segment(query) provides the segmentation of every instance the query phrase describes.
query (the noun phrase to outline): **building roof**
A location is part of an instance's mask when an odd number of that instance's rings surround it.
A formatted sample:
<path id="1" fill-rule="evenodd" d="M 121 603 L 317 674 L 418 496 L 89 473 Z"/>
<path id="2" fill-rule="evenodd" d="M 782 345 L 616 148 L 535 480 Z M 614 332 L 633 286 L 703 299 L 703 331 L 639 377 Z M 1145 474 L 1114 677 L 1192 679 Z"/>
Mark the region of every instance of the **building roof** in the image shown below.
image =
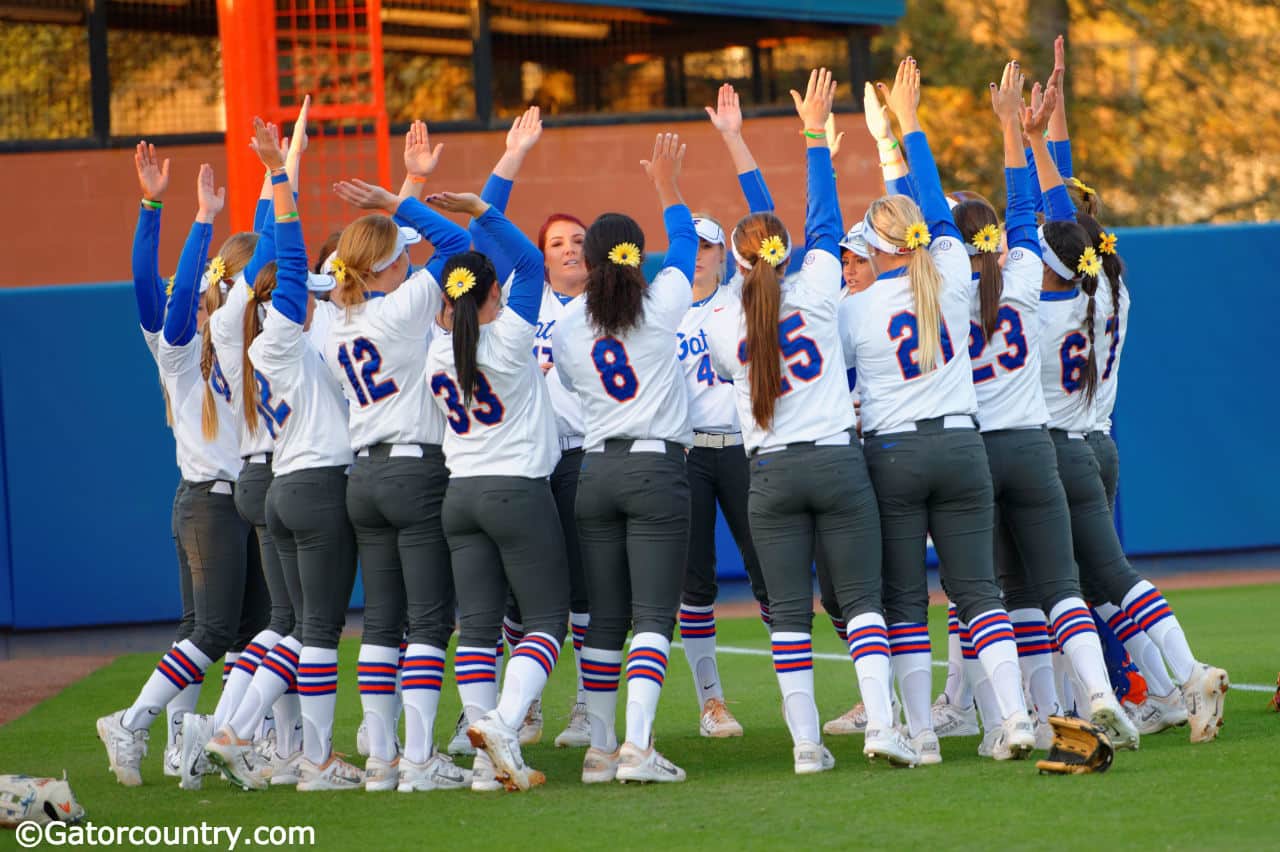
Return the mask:
<path id="1" fill-rule="evenodd" d="M 631 0 L 629 7 L 646 11 L 796 20 L 843 24 L 893 25 L 906 13 L 906 0 L 791 0 L 782 4 L 774 0 L 735 0 L 729 3 L 722 0 Z M 599 0 L 566 0 L 570 3 L 588 5 L 613 5 Z"/>

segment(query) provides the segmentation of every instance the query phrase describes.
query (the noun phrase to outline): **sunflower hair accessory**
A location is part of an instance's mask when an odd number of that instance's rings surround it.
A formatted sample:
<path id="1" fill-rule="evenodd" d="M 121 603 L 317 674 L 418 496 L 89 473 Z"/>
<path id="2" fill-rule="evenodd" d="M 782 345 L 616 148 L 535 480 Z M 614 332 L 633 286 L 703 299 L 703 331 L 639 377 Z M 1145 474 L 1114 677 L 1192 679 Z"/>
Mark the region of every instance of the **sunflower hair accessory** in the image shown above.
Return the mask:
<path id="1" fill-rule="evenodd" d="M 475 274 L 469 269 L 461 266 L 454 269 L 448 276 L 445 283 L 445 291 L 450 298 L 456 300 L 476 286 L 477 280 Z"/>
<path id="2" fill-rule="evenodd" d="M 337 283 L 344 285 L 347 277 L 348 268 L 345 262 L 341 258 L 334 256 L 330 262 L 330 271 Z"/>
<path id="3" fill-rule="evenodd" d="M 1077 189 L 1086 195 L 1095 195 L 1097 194 L 1095 190 L 1074 176 L 1067 179 L 1068 182 Z"/>
<path id="4" fill-rule="evenodd" d="M 777 235 L 770 235 L 761 242 L 757 253 L 759 258 L 771 266 L 775 268 L 781 264 L 787 255 L 786 247 L 782 239 Z"/>
<path id="5" fill-rule="evenodd" d="M 917 221 L 908 226 L 905 235 L 905 243 L 907 248 L 912 250 L 929 246 L 931 242 L 931 237 L 926 224 L 922 221 Z"/>
<path id="6" fill-rule="evenodd" d="M 1092 247 L 1086 247 L 1082 253 L 1076 268 L 1078 272 L 1095 278 L 1102 271 L 1102 261 Z"/>
<path id="7" fill-rule="evenodd" d="M 166 284 L 165 293 L 166 297 L 171 297 L 173 292 L 176 275 L 171 275 Z"/>
<path id="8" fill-rule="evenodd" d="M 996 225 L 988 224 L 976 232 L 971 240 L 971 244 L 978 252 L 993 254 L 997 252 L 999 248 L 999 230 Z"/>
<path id="9" fill-rule="evenodd" d="M 216 255 L 210 261 L 205 272 L 206 283 L 209 285 L 219 282 L 226 278 L 227 270 L 225 261 L 221 255 Z"/>
<path id="10" fill-rule="evenodd" d="M 637 268 L 641 265 L 641 252 L 638 246 L 630 242 L 623 242 L 614 246 L 607 255 L 608 260 L 616 265 Z"/>
<path id="11" fill-rule="evenodd" d="M 1102 232 L 1099 247 L 1099 253 L 1115 256 L 1116 252 L 1116 246 L 1119 239 L 1115 233 Z"/>

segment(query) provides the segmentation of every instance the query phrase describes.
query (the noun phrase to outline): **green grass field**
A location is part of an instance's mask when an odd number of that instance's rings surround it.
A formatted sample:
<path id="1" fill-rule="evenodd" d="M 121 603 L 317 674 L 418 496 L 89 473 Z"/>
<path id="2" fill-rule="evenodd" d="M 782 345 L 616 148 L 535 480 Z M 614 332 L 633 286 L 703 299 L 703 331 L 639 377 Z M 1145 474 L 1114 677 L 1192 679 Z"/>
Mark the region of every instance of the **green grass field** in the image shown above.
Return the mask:
<path id="1" fill-rule="evenodd" d="M 200 793 L 187 793 L 161 774 L 162 725 L 155 726 L 142 789 L 117 786 L 94 731 L 95 717 L 128 704 L 154 664 L 152 655 L 128 655 L 0 729 L 0 770 L 48 775 L 65 769 L 91 821 L 115 825 L 312 825 L 320 849 L 425 847 L 509 849 L 833 848 L 1078 849 L 1097 847 L 1145 849 L 1280 849 L 1280 717 L 1269 711 L 1267 693 L 1233 690 L 1228 696 L 1225 726 L 1217 743 L 1192 746 L 1183 728 L 1144 739 L 1140 753 L 1122 752 L 1105 776 L 1039 777 L 1032 762 L 997 763 L 976 756 L 977 737 L 943 740 L 944 765 L 903 771 L 868 765 L 861 753 L 861 736 L 826 739 L 838 762 L 834 772 L 802 778 L 792 775 L 789 737 L 781 717 L 776 682 L 768 657 L 721 654 L 721 671 L 731 708 L 747 730 L 742 740 L 713 741 L 699 738 L 691 679 L 682 652 L 675 649 L 657 723 L 658 746 L 689 773 L 687 783 L 667 786 L 583 786 L 578 780 L 582 751 L 556 750 L 550 742 L 562 727 L 572 700 L 569 656 L 545 694 L 546 742 L 525 749 L 526 760 L 547 774 L 548 785 L 525 794 L 421 793 L 299 793 L 282 787 L 251 795 L 210 777 Z M 1246 587 L 1168 593 L 1199 657 L 1226 668 L 1237 684 L 1273 684 L 1280 658 L 1275 629 L 1280 587 Z M 857 698 L 851 662 L 815 660 L 819 707 L 824 720 L 844 711 Z M 335 748 L 353 755 L 359 708 L 354 672 L 358 640 L 344 641 Z M 720 645 L 766 650 L 766 635 L 757 620 L 721 620 Z M 456 689 L 447 683 L 435 735 L 444 744 L 459 710 Z M 822 616 L 815 617 L 815 651 L 843 651 Z M 935 656 L 945 653 L 945 611 L 931 611 Z M 207 687 L 201 707 L 211 711 L 218 689 Z M 0 848 L 14 848 L 13 837 L 0 833 Z M 945 669 L 934 667 L 939 687 Z"/>

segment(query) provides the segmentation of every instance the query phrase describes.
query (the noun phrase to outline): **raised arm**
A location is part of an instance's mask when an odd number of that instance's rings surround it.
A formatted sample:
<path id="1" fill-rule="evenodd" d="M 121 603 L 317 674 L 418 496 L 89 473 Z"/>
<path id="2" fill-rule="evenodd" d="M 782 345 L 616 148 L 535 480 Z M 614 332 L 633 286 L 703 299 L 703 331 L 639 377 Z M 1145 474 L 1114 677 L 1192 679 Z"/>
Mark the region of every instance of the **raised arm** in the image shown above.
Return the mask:
<path id="1" fill-rule="evenodd" d="M 1059 94 L 1058 100 L 1052 113 L 1047 130 L 1049 142 L 1049 150 L 1062 177 L 1067 178 L 1073 176 L 1073 167 L 1066 112 L 1065 65 L 1065 45 L 1063 35 L 1058 35 L 1054 43 L 1055 64 L 1047 88 L 1056 88 Z"/>
<path id="2" fill-rule="evenodd" d="M 945 198 L 940 179 L 927 139 L 918 119 L 918 107 L 920 95 L 920 72 L 914 59 L 909 57 L 900 64 L 894 86 L 887 99 L 890 108 L 897 117 L 903 133 L 903 146 L 906 150 L 906 156 L 911 165 L 911 179 L 916 190 L 915 197 L 923 213 L 931 235 L 935 239 L 945 234 L 964 243 Z"/>
<path id="3" fill-rule="evenodd" d="M 751 212 L 773 212 L 774 204 L 762 174 L 742 135 L 743 121 L 738 94 L 732 85 L 726 83 L 719 88 L 716 108 L 704 107 L 713 125 L 719 133 L 728 150 L 743 192 Z"/>
<path id="4" fill-rule="evenodd" d="M 439 272 L 450 257 L 466 250 L 471 242 L 466 230 L 428 207 L 414 197 L 402 198 L 379 186 L 356 179 L 348 181 L 341 181 L 333 185 L 334 192 L 344 201 L 362 209 L 371 210 L 381 210 L 393 215 L 396 222 L 413 228 L 432 244 L 434 253 L 428 269 L 439 282 Z"/>
<path id="5" fill-rule="evenodd" d="M 483 187 L 480 198 L 505 215 L 514 181 L 528 155 L 543 133 L 539 107 L 533 106 L 515 118 L 506 138 L 506 149 Z M 498 280 L 505 281 L 512 271 L 506 253 L 493 244 L 487 231 L 473 220 L 467 228 L 476 250 L 486 254 L 494 264 Z"/>
<path id="6" fill-rule="evenodd" d="M 308 297 L 306 286 L 308 269 L 306 251 L 295 201 L 285 166 L 286 156 L 280 145 L 278 127 L 254 117 L 254 136 L 251 145 L 271 175 L 275 213 L 275 238 L 277 253 L 277 284 L 272 296 L 272 304 L 281 315 L 299 326 L 305 325 Z"/>
<path id="7" fill-rule="evenodd" d="M 402 199 L 412 197 L 420 200 L 424 197 L 428 177 L 436 169 L 443 147 L 443 143 L 438 144 L 433 148 L 430 143 L 429 134 L 426 124 L 420 120 L 414 120 L 405 136 L 404 159 L 406 174 L 399 194 Z"/>
<path id="8" fill-rule="evenodd" d="M 864 86 L 864 116 L 868 131 L 876 143 L 885 187 L 888 194 L 901 194 L 914 198 L 914 190 L 909 179 L 909 168 L 899 142 L 893 134 L 888 107 L 881 102 L 877 92 L 877 86 L 888 96 L 888 89 L 882 84 L 873 85 L 869 80 Z"/>
<path id="9" fill-rule="evenodd" d="M 505 256 L 514 272 L 514 279 L 506 305 L 529 324 L 536 324 L 540 308 L 543 284 L 543 255 L 527 237 L 496 208 L 474 194 L 466 193 L 437 193 L 428 198 L 429 203 L 446 211 L 465 213 L 473 217 L 475 227 L 482 229 L 495 250 Z"/>
<path id="10" fill-rule="evenodd" d="M 664 224 L 668 239 L 668 247 L 662 268 L 675 268 L 683 273 L 692 286 L 697 253 L 699 244 L 691 213 L 683 201 L 678 188 L 678 179 L 686 148 L 680 141 L 678 134 L 662 133 L 657 135 L 651 160 L 642 160 L 641 164 L 649 178 L 653 181 L 663 212 Z"/>
<path id="11" fill-rule="evenodd" d="M 807 150 L 806 252 L 817 249 L 827 251 L 838 260 L 840 256 L 838 243 L 843 233 L 835 180 L 825 128 L 835 95 L 836 83 L 830 71 L 824 68 L 812 71 L 803 97 L 795 90 L 790 91 L 802 124 Z"/>
<path id="12" fill-rule="evenodd" d="M 258 203 L 260 216 L 255 217 L 255 229 L 259 236 L 253 254 L 243 270 L 245 280 L 251 290 L 261 269 L 276 259 L 275 230 L 275 207 L 273 200 L 274 189 L 271 171 L 266 171 Z M 306 129 L 311 97 L 307 95 L 294 125 L 293 134 L 288 141 L 284 168 L 295 199 L 298 197 L 301 159 L 309 143 Z"/>
<path id="13" fill-rule="evenodd" d="M 1024 104 L 1022 93 L 1024 77 L 1018 63 L 1010 61 L 1005 67 L 1000 84 L 990 83 L 992 106 L 1000 125 L 1003 137 L 1006 188 L 1007 192 L 1006 223 L 1007 245 L 1011 249 L 1016 246 L 1032 251 L 1038 256 L 1040 252 L 1036 229 L 1035 211 L 1031 191 L 1030 177 L 1022 142 L 1021 116 Z"/>
<path id="14" fill-rule="evenodd" d="M 198 212 L 180 257 L 174 280 L 174 286 L 163 328 L 165 342 L 173 346 L 184 346 L 195 337 L 199 302 L 199 285 L 208 257 L 209 246 L 212 236 L 212 223 L 225 204 L 225 187 L 215 189 L 214 172 L 209 164 L 201 165 L 197 184 Z"/>
<path id="15" fill-rule="evenodd" d="M 165 286 L 158 269 L 158 246 L 162 205 L 161 199 L 168 186 L 170 161 L 166 158 L 162 164 L 158 161 L 154 145 L 141 141 L 135 148 L 135 164 L 142 195 L 132 250 L 132 273 L 139 320 L 144 330 L 151 333 L 159 332 L 164 322 L 165 306 Z"/>
<path id="16" fill-rule="evenodd" d="M 1051 87 L 1040 94 L 1038 82 L 1033 89 L 1032 106 L 1023 108 L 1021 121 L 1025 136 L 1030 144 L 1036 166 L 1036 177 L 1039 187 L 1039 192 L 1043 195 L 1046 218 L 1052 221 L 1074 221 L 1075 210 L 1055 164 L 1049 152 L 1044 133 L 1060 95 L 1057 89 Z"/>

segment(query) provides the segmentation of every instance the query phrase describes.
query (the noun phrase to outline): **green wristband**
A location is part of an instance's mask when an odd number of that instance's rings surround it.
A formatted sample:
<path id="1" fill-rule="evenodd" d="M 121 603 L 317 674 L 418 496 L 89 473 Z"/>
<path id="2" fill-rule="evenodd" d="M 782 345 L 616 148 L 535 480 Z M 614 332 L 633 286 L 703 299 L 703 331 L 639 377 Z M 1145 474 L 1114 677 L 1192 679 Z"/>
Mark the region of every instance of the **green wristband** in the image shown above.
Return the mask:
<path id="1" fill-rule="evenodd" d="M 142 206 L 155 210 L 162 210 L 162 202 L 144 198 L 141 202 Z"/>

